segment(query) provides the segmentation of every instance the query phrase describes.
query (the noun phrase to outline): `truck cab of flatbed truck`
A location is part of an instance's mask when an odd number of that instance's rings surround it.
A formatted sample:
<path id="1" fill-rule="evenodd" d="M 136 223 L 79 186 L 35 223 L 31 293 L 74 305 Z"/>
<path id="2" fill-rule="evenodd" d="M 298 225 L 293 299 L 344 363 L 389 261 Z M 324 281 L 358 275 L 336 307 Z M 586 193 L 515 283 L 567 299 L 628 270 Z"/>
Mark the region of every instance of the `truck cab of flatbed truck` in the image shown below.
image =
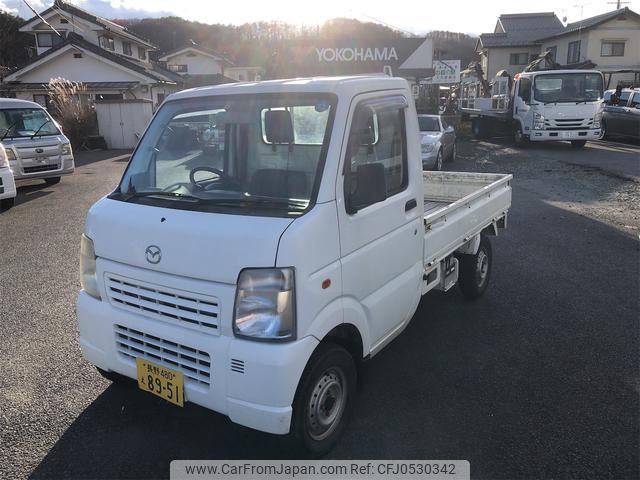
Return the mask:
<path id="1" fill-rule="evenodd" d="M 492 251 L 489 238 L 506 225 L 511 198 L 511 175 L 422 171 L 417 116 L 407 81 L 383 76 L 300 79 L 235 84 L 182 91 L 165 99 L 135 150 L 119 185 L 90 209 L 81 243 L 81 290 L 76 303 L 82 353 L 104 376 L 115 381 L 134 379 L 140 388 L 179 406 L 189 401 L 230 417 L 233 422 L 274 434 L 287 435 L 313 456 L 328 453 L 346 427 L 354 403 L 357 377 L 364 362 L 383 348 L 409 324 L 423 295 L 433 289 L 448 290 L 458 283 L 467 298 L 483 295 L 490 279 Z M 210 149 L 208 139 L 215 129 L 221 148 Z"/>

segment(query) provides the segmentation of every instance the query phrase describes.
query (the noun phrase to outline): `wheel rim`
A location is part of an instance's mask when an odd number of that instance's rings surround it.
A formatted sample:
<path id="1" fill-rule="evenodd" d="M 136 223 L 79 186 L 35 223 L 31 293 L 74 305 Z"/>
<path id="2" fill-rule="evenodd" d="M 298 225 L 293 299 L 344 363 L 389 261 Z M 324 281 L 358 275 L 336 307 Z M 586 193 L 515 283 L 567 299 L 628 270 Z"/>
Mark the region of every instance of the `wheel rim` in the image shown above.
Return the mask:
<path id="1" fill-rule="evenodd" d="M 486 281 L 488 276 L 489 268 L 489 258 L 487 254 L 482 250 L 480 250 L 477 255 L 476 272 L 476 281 L 478 287 L 482 287 Z"/>
<path id="2" fill-rule="evenodd" d="M 437 155 L 436 164 L 436 168 L 438 171 L 442 170 L 442 154 L 440 150 Z"/>
<path id="3" fill-rule="evenodd" d="M 317 441 L 325 439 L 335 430 L 341 419 L 345 409 L 346 401 L 346 382 L 344 373 L 340 369 L 332 368 L 325 371 L 319 378 L 311 392 L 311 395 L 308 403 L 306 416 L 308 432 L 311 438 Z"/>

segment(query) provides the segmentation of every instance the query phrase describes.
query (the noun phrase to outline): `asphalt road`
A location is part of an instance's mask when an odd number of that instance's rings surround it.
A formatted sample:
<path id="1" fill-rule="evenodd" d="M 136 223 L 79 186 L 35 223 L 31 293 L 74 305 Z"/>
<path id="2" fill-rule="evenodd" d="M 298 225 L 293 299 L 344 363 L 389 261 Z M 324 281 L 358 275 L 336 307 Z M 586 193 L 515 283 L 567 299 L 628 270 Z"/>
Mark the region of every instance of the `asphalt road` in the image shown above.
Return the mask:
<path id="1" fill-rule="evenodd" d="M 617 168 L 635 168 L 640 152 L 599 145 L 576 152 L 564 145 L 514 149 L 509 143 L 460 142 L 460 156 L 450 169 L 513 172 L 515 178 L 509 228 L 493 242 L 495 256 L 492 283 L 485 296 L 475 303 L 465 302 L 457 290 L 427 294 L 407 331 L 367 364 L 364 382 L 349 429 L 329 458 L 346 459 L 468 459 L 474 479 L 553 478 L 640 479 L 639 278 L 640 184 Z M 73 303 L 78 289 L 78 246 L 87 207 L 114 186 L 126 164 L 111 152 L 81 155 L 76 173 L 52 188 L 38 182 L 20 188 L 16 207 L 0 216 L 0 478 L 166 478 L 171 459 L 238 459 L 291 457 L 280 439 L 235 425 L 222 416 L 192 405 L 179 409 L 130 385 L 111 385 L 80 357 Z"/>

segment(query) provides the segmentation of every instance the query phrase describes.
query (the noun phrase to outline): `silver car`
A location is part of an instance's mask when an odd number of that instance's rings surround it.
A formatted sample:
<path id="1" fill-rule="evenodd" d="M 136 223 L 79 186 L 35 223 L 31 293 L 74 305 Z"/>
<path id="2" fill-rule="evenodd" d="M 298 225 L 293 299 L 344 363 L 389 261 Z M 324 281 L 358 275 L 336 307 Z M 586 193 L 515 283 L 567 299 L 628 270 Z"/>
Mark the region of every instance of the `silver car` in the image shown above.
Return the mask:
<path id="1" fill-rule="evenodd" d="M 456 153 L 456 137 L 455 130 L 452 126 L 448 125 L 443 117 L 439 115 L 418 115 L 419 133 L 421 142 L 422 162 L 424 170 L 432 169 L 435 170 L 442 170 L 444 160 L 455 161 Z"/>
<path id="2" fill-rule="evenodd" d="M 75 167 L 73 154 L 69 140 L 64 136 L 56 122 L 42 106 L 34 102 L 23 100 L 1 98 L 0 103 L 0 142 L 4 145 L 11 170 L 16 180 L 39 178 L 43 179 L 49 184 L 54 184 L 60 181 L 61 176 L 72 173 Z"/>

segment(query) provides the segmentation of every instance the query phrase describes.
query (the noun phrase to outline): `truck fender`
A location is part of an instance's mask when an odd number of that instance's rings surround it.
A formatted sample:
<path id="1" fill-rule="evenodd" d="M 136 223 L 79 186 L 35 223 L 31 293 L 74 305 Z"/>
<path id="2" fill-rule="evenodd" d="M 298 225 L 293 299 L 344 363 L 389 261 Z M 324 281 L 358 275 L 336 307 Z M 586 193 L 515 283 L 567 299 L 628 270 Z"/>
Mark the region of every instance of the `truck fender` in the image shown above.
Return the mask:
<path id="1" fill-rule="evenodd" d="M 352 324 L 357 329 L 362 341 L 363 347 L 363 356 L 365 357 L 369 354 L 370 344 L 370 337 L 366 314 L 363 308 L 355 299 L 343 297 L 336 299 L 321 310 L 312 323 L 307 333 L 315 337 L 318 341 L 322 341 L 334 328 L 344 323 Z"/>
<path id="2" fill-rule="evenodd" d="M 480 244 L 481 238 L 479 233 L 478 233 L 464 244 L 456 250 L 456 253 L 472 255 L 475 255 L 478 251 Z"/>

